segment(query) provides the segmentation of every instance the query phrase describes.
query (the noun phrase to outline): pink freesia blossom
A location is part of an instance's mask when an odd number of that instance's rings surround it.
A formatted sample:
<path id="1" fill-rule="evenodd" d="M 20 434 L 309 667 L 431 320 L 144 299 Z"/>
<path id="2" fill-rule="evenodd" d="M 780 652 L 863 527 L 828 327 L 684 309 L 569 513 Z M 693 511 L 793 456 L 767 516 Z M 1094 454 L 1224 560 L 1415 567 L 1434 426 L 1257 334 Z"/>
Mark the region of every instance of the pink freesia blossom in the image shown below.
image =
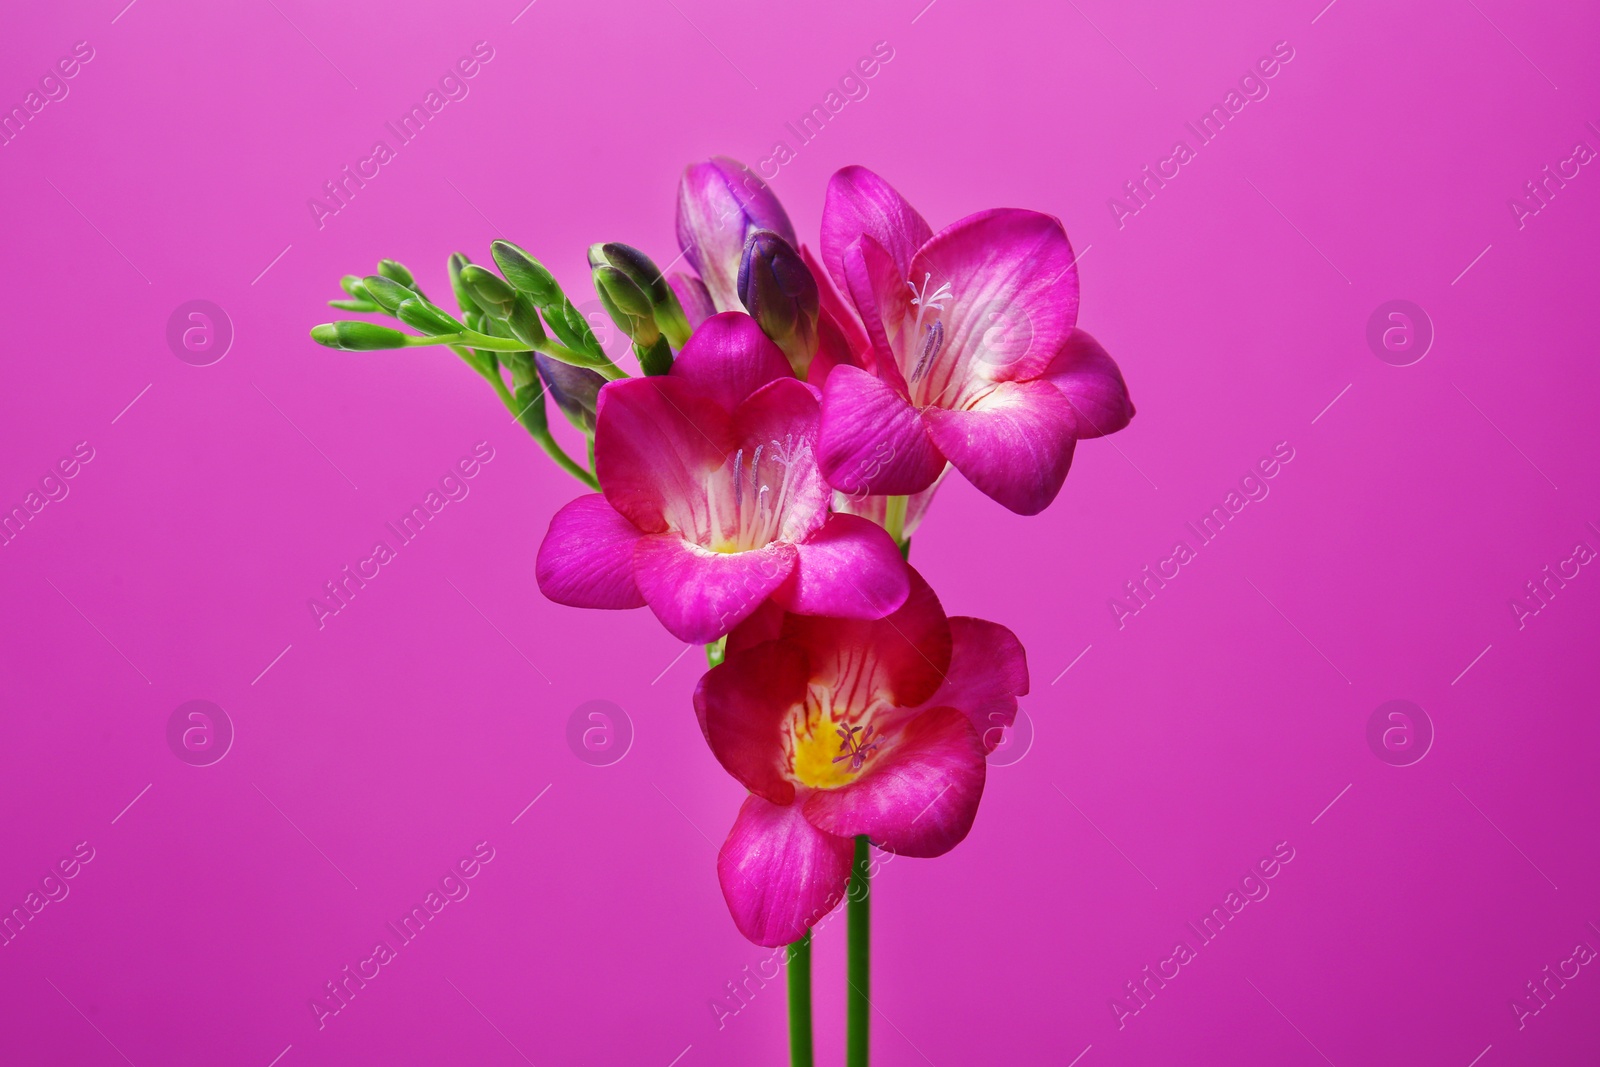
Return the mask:
<path id="1" fill-rule="evenodd" d="M 923 491 L 941 474 L 947 461 L 990 497 L 1019 514 L 1037 514 L 1054 499 L 1065 479 L 1076 442 L 1124 428 L 1135 412 L 1117 365 L 1095 340 L 1076 326 L 1079 295 L 1074 255 L 1059 219 L 1030 210 L 994 209 L 968 216 L 937 233 L 884 179 L 861 167 L 847 167 L 831 179 L 824 208 L 821 247 L 827 272 L 853 305 L 859 320 L 845 328 L 867 351 L 866 367 L 837 366 L 825 382 L 819 462 L 832 484 L 849 494 L 861 491 L 861 471 L 877 471 L 866 490 L 875 495 L 906 495 Z M 824 293 L 824 311 L 844 302 Z"/>
<path id="2" fill-rule="evenodd" d="M 862 517 L 829 513 L 831 490 L 815 464 L 819 403 L 816 389 L 795 379 L 783 354 L 747 315 L 726 312 L 709 319 L 697 329 L 666 375 L 609 382 L 599 392 L 595 436 L 596 471 L 603 493 L 578 497 L 555 515 L 537 557 L 537 579 L 544 594 L 558 603 L 588 608 L 630 608 L 648 605 L 674 637 L 697 644 L 717 640 L 772 597 L 791 612 L 877 619 L 899 607 L 908 593 L 908 570 L 897 547 L 885 531 Z"/>
<path id="3" fill-rule="evenodd" d="M 1015 719 L 1018 697 L 1029 691 L 1025 654 L 1015 636 L 1003 626 L 972 618 L 947 618 L 929 586 L 912 570 L 909 594 L 900 609 L 882 620 L 862 621 L 800 616 L 769 606 L 730 634 L 725 662 L 702 676 L 694 703 L 709 744 L 720 763 L 750 791 L 719 856 L 718 871 L 725 898 L 740 932 L 758 944 L 774 946 L 793 942 L 841 899 L 850 873 L 854 835 L 865 834 L 879 848 L 912 857 L 940 856 L 964 839 L 973 822 L 985 782 L 986 758 Z"/>

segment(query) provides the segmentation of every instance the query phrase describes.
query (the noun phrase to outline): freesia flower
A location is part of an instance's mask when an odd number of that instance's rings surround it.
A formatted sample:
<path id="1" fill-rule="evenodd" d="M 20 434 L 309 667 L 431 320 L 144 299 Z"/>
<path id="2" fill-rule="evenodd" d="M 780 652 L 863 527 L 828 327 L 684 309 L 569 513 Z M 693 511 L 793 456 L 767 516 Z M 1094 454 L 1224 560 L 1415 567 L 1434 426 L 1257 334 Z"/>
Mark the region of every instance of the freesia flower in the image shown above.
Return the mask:
<path id="1" fill-rule="evenodd" d="M 828 511 L 832 492 L 814 459 L 820 410 L 817 390 L 795 379 L 783 354 L 747 315 L 725 312 L 700 325 L 665 375 L 608 382 L 599 392 L 595 433 L 596 472 L 603 492 L 577 498 L 557 513 L 539 550 L 536 571 L 541 591 L 554 601 L 576 607 L 629 609 L 647 604 L 670 632 L 684 642 L 705 643 L 719 639 L 771 597 L 791 612 L 877 619 L 900 607 L 908 590 L 908 570 L 892 537 L 867 519 Z"/>
<path id="2" fill-rule="evenodd" d="M 825 382 L 820 457 L 823 471 L 836 486 L 850 493 L 861 469 L 877 465 L 872 495 L 908 495 L 928 488 L 949 462 L 983 492 L 1017 513 L 1036 514 L 1053 501 L 1065 479 L 1077 440 L 1107 434 L 1125 426 L 1135 412 L 1117 365 L 1095 340 L 1076 326 L 1079 292 L 1073 251 L 1059 220 L 1039 212 L 998 208 L 968 216 L 938 233 L 883 179 L 862 167 L 847 167 L 831 179 L 824 207 L 821 245 L 825 268 L 858 313 L 868 352 L 867 367 L 838 366 Z"/>
<path id="3" fill-rule="evenodd" d="M 803 617 L 768 606 L 729 635 L 726 661 L 702 676 L 694 701 L 706 737 L 719 762 L 750 791 L 718 856 L 719 879 L 735 923 L 748 939 L 771 947 L 795 941 L 842 898 L 850 873 L 854 835 L 865 834 L 877 847 L 905 856 L 934 857 L 960 843 L 972 826 L 985 781 L 986 759 L 1016 716 L 1017 698 L 1029 691 L 1025 654 L 1015 636 L 1003 626 L 972 618 L 947 618 L 928 584 L 912 570 L 909 595 L 898 611 L 879 621 Z"/>

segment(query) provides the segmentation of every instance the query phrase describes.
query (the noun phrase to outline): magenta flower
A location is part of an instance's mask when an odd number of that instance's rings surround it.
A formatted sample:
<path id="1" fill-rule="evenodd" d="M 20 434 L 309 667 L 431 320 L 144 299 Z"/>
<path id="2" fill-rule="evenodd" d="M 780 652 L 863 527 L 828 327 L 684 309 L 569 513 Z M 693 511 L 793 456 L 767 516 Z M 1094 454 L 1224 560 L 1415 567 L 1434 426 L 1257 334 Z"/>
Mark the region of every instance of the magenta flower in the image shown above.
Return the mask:
<path id="1" fill-rule="evenodd" d="M 817 390 L 795 379 L 783 353 L 744 314 L 726 313 L 709 319 L 697 329 L 666 375 L 608 382 L 599 392 L 595 436 L 596 471 L 603 493 L 578 497 L 555 515 L 537 556 L 539 587 L 550 600 L 576 607 L 630 609 L 647 604 L 673 636 L 690 643 L 714 642 L 772 598 L 792 612 L 877 620 L 900 606 L 908 593 L 908 568 L 890 535 L 866 519 L 829 512 L 831 492 L 814 459 L 820 411 Z"/>
<path id="2" fill-rule="evenodd" d="M 839 366 L 825 382 L 820 455 L 822 470 L 836 487 L 855 493 L 867 468 L 877 470 L 869 488 L 874 495 L 908 495 L 928 488 L 949 462 L 983 492 L 1017 513 L 1036 514 L 1053 501 L 1066 477 L 1076 442 L 1125 427 L 1134 413 L 1120 371 L 1101 346 L 1076 325 L 1079 295 L 1074 255 L 1059 219 L 1033 211 L 997 208 L 968 216 L 937 233 L 886 181 L 862 167 L 847 167 L 830 180 L 823 213 L 822 252 L 827 271 L 853 304 L 865 334 L 868 367 Z"/>
<path id="3" fill-rule="evenodd" d="M 861 621 L 797 616 L 768 607 L 729 635 L 726 662 L 703 675 L 695 695 L 696 710 L 713 753 L 750 792 L 719 855 L 718 872 L 725 898 L 739 931 L 758 945 L 777 946 L 795 941 L 841 899 L 850 874 L 854 835 L 866 834 L 877 847 L 906 856 L 935 857 L 952 849 L 972 826 L 985 781 L 986 757 L 1015 719 L 1018 697 L 1029 691 L 1025 654 L 1015 636 L 1003 626 L 972 618 L 947 618 L 927 583 L 912 570 L 909 594 L 901 608 L 880 621 Z"/>

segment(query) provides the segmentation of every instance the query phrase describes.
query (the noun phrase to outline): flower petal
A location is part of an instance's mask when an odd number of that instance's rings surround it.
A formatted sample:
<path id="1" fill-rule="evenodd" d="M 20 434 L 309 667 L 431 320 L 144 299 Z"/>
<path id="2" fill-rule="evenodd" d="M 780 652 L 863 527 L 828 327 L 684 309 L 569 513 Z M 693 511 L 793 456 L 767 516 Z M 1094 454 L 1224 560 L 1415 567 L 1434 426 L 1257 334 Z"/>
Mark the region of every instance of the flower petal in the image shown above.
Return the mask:
<path id="1" fill-rule="evenodd" d="M 726 312 L 709 318 L 695 331 L 672 365 L 670 377 L 690 384 L 696 393 L 730 411 L 763 385 L 780 378 L 794 378 L 793 372 L 781 349 L 769 339 L 751 317 L 741 312 Z"/>
<path id="2" fill-rule="evenodd" d="M 724 649 L 724 657 L 731 658 L 737 653 L 780 637 L 786 613 L 782 606 L 770 598 L 729 633 Z"/>
<path id="3" fill-rule="evenodd" d="M 864 833 L 880 848 L 902 855 L 927 858 L 944 854 L 961 841 L 972 826 L 984 786 L 986 767 L 983 745 L 972 723 L 960 712 L 951 708 L 936 708 L 919 714 L 904 725 L 892 748 L 870 759 L 869 770 L 854 782 L 837 790 L 812 792 L 804 802 L 805 815 L 819 830 L 845 838 Z"/>
<path id="4" fill-rule="evenodd" d="M 908 710 L 922 705 L 938 689 L 949 667 L 951 652 L 951 630 L 942 608 L 930 586 L 912 567 L 905 568 L 910 588 L 902 606 L 881 620 L 865 620 L 789 614 L 785 617 L 781 637 L 805 648 L 812 680 L 818 687 L 848 696 L 854 707 L 863 708 L 876 699 Z"/>
<path id="5" fill-rule="evenodd" d="M 802 246 L 801 255 L 818 283 L 820 309 L 823 314 L 832 317 L 850 351 L 859 352 L 865 350 L 869 343 L 853 308 L 837 289 L 828 274 L 806 246 Z"/>
<path id="6" fill-rule="evenodd" d="M 827 188 L 822 218 L 821 241 L 823 259 L 833 279 L 842 289 L 846 287 L 843 265 L 844 251 L 863 234 L 869 234 L 889 253 L 902 278 L 907 277 L 914 254 L 932 235 L 931 227 L 892 186 L 875 173 L 861 166 L 848 166 L 835 173 Z"/>
<path id="7" fill-rule="evenodd" d="M 856 516 L 839 514 L 831 517 L 813 537 L 796 544 L 797 564 L 788 581 L 774 593 L 774 599 L 789 610 L 800 614 L 865 619 L 880 619 L 902 606 L 910 589 L 907 569 L 900 549 L 882 527 Z"/>
<path id="8" fill-rule="evenodd" d="M 912 494 L 928 488 L 941 473 L 946 459 L 932 443 L 921 417 L 899 393 L 876 376 L 854 367 L 836 367 L 824 384 L 818 457 L 823 473 L 836 489 L 855 496 Z"/>
<path id="9" fill-rule="evenodd" d="M 736 284 L 739 265 L 746 237 L 756 229 L 773 230 L 794 246 L 798 244 L 790 220 L 776 197 L 762 180 L 746 166 L 724 156 L 687 167 L 680 183 L 676 226 L 680 249 L 703 281 L 717 309 L 725 311 L 741 308 Z"/>
<path id="10" fill-rule="evenodd" d="M 599 393 L 595 446 L 597 474 L 608 502 L 645 533 L 659 533 L 671 528 L 689 529 L 695 526 L 694 506 L 704 507 L 706 479 L 723 464 L 732 439 L 728 411 L 697 392 L 692 384 L 671 374 L 609 382 Z"/>
<path id="11" fill-rule="evenodd" d="M 920 286 L 927 275 L 934 285 L 949 283 L 953 296 L 941 318 L 945 332 L 943 347 L 930 372 L 934 395 L 945 390 L 948 379 L 1016 380 L 1038 377 L 1067 340 L 1077 320 L 1079 289 L 1074 254 L 1060 222 L 1055 217 L 1020 209 L 994 209 L 966 217 L 937 234 L 917 253 L 906 276 Z"/>
<path id="12" fill-rule="evenodd" d="M 853 348 L 833 316 L 825 310 L 820 313 L 817 326 L 818 346 L 807 372 L 806 382 L 820 390 L 834 367 L 841 366 L 862 366 L 862 358 L 856 354 L 866 348 L 865 340 L 859 348 Z"/>
<path id="13" fill-rule="evenodd" d="M 859 313 L 870 343 L 865 353 L 869 358 L 868 368 L 901 391 L 905 390 L 905 381 L 896 347 L 911 344 L 906 331 L 911 297 L 903 275 L 890 256 L 870 235 L 865 235 L 845 251 L 844 264 L 848 292 Z"/>
<path id="14" fill-rule="evenodd" d="M 785 752 L 784 736 L 791 711 L 806 698 L 808 666 L 804 649 L 793 643 L 775 639 L 737 653 L 701 677 L 694 696 L 694 705 L 713 753 L 722 766 L 748 789 L 776 804 L 790 804 L 796 795 L 793 782 L 784 774 Z"/>
<path id="15" fill-rule="evenodd" d="M 1096 340 L 1082 329 L 1075 328 L 1046 371 L 1046 378 L 1067 397 L 1074 410 L 1076 421 L 1076 436 L 1080 439 L 1098 437 L 1124 428 L 1136 412 L 1117 364 Z"/>
<path id="16" fill-rule="evenodd" d="M 808 822 L 798 804 L 778 806 L 758 796 L 747 797 L 718 856 L 718 878 L 732 917 L 742 934 L 756 944 L 775 948 L 801 939 L 807 930 L 844 898 L 853 860 L 854 842 L 818 831 Z"/>
<path id="17" fill-rule="evenodd" d="M 633 552 L 641 531 L 609 505 L 601 494 L 586 494 L 568 503 L 554 515 L 537 555 L 536 578 L 542 593 L 550 600 L 573 607 L 611 609 L 639 608 L 645 603 L 633 576 Z"/>
<path id="18" fill-rule="evenodd" d="M 978 489 L 1016 513 L 1030 515 L 1040 512 L 1053 501 L 1065 479 L 1074 451 L 1076 422 L 1068 399 L 1048 381 L 1000 382 L 968 410 L 925 409 L 921 414 L 933 443 Z"/>
<path id="19" fill-rule="evenodd" d="M 717 312 L 704 283 L 697 277 L 680 272 L 673 272 L 667 279 L 669 286 L 680 302 L 691 330 L 696 328 Z"/>
<path id="20" fill-rule="evenodd" d="M 788 578 L 795 565 L 795 548 L 786 542 L 775 542 L 765 549 L 722 554 L 690 543 L 672 532 L 640 538 L 634 550 L 634 573 L 641 594 L 667 630 L 683 642 L 704 644 L 717 640 L 750 615 Z"/>
<path id="21" fill-rule="evenodd" d="M 951 661 L 942 684 L 924 706 L 928 708 L 945 707 L 955 708 L 967 716 L 980 736 L 985 753 L 992 752 L 1003 739 L 1003 731 L 1014 724 L 1019 698 L 1029 692 L 1029 678 L 1025 650 L 1013 632 L 1000 624 L 969 617 L 951 617 L 952 649 Z"/>

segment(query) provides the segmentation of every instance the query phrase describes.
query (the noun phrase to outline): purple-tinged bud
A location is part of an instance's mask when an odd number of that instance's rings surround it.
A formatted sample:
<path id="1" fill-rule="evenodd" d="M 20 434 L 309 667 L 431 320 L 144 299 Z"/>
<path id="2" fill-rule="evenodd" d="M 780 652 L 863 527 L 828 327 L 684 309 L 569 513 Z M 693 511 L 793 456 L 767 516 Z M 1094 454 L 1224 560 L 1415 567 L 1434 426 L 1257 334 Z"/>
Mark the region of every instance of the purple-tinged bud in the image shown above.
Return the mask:
<path id="1" fill-rule="evenodd" d="M 607 380 L 595 371 L 565 363 L 536 352 L 534 358 L 548 394 L 572 424 L 585 433 L 592 435 L 595 429 L 598 392 Z"/>
<path id="2" fill-rule="evenodd" d="M 794 247 L 778 234 L 763 230 L 753 232 L 746 241 L 737 278 L 738 293 L 745 309 L 757 322 L 767 336 L 783 350 L 797 376 L 804 380 L 818 345 L 819 290 L 814 277 Z"/>
<path id="3" fill-rule="evenodd" d="M 680 249 L 706 286 L 717 311 L 739 310 L 737 275 L 746 239 L 755 230 L 767 230 L 776 233 L 794 247 L 798 244 L 793 227 L 781 204 L 763 181 L 746 166 L 723 156 L 687 167 L 680 184 L 676 227 Z"/>

